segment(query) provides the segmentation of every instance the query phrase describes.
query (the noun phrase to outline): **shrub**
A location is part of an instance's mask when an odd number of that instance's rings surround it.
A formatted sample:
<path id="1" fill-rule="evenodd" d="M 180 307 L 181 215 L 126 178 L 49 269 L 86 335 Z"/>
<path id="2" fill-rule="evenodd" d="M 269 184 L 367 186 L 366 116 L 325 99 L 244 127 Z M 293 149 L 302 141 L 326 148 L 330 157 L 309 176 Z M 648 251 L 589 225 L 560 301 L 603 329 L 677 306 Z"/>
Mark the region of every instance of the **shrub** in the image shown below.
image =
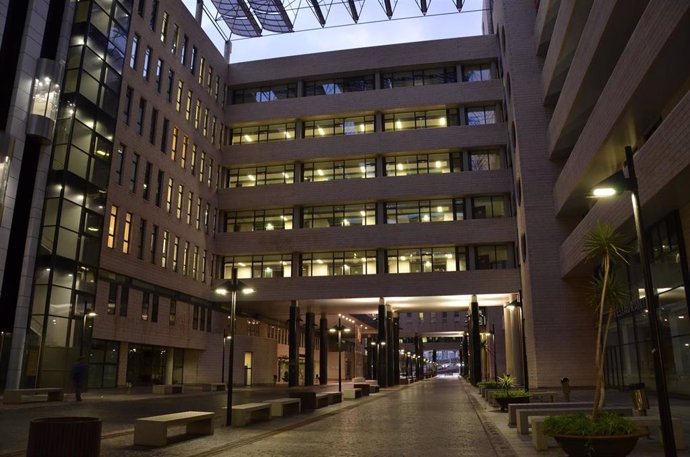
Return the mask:
<path id="1" fill-rule="evenodd" d="M 633 423 L 626 418 L 610 412 L 602 411 L 598 416 L 597 420 L 593 420 L 591 415 L 581 414 L 570 414 L 548 417 L 544 422 L 544 431 L 546 435 L 600 436 L 627 435 L 633 432 L 635 428 Z"/>

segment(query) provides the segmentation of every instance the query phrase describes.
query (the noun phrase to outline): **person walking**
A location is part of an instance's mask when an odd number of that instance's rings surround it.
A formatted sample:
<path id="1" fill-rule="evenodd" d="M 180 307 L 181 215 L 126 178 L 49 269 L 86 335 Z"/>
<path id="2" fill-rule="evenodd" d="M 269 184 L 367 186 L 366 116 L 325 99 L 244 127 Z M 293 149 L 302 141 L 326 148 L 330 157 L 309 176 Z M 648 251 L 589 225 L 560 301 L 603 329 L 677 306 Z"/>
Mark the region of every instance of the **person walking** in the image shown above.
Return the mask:
<path id="1" fill-rule="evenodd" d="M 85 386 L 88 373 L 88 366 L 85 360 L 85 356 L 80 356 L 77 361 L 74 365 L 72 369 L 72 379 L 75 389 L 76 401 L 82 401 L 81 394 L 83 391 Z"/>

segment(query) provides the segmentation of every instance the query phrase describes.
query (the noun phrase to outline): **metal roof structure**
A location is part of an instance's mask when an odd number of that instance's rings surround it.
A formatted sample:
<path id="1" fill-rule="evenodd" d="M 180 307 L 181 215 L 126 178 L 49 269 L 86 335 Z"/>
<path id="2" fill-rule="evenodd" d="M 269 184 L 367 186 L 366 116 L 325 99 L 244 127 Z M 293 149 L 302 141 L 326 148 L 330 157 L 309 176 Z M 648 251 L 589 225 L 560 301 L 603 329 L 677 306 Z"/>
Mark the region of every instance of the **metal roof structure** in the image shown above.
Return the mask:
<path id="1" fill-rule="evenodd" d="M 358 23 L 360 19 L 365 0 L 304 0 L 307 6 L 302 6 L 302 0 L 211 0 L 217 11 L 216 21 L 223 21 L 234 35 L 250 38 L 262 36 L 264 31 L 276 33 L 287 33 L 295 31 L 295 21 L 300 10 L 310 9 L 321 27 L 326 27 L 329 14 L 333 5 L 342 5 L 347 11 L 354 23 Z M 398 0 L 377 0 L 388 19 L 393 19 Z M 422 15 L 426 15 L 432 0 L 415 0 Z M 462 11 L 464 0 L 452 0 L 458 12 Z"/>

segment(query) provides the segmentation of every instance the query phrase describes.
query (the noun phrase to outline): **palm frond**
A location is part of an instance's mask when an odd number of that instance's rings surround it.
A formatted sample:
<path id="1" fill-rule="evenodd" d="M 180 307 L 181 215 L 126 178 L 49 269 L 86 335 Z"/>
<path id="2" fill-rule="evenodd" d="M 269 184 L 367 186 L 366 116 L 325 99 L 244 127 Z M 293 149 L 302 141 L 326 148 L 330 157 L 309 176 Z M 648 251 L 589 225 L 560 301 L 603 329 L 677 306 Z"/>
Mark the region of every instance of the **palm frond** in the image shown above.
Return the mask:
<path id="1" fill-rule="evenodd" d="M 627 240 L 610 225 L 598 222 L 596 227 L 584 237 L 584 251 L 587 258 L 602 261 L 607 258 L 613 263 L 622 262 L 627 263 L 627 256 L 630 252 Z"/>

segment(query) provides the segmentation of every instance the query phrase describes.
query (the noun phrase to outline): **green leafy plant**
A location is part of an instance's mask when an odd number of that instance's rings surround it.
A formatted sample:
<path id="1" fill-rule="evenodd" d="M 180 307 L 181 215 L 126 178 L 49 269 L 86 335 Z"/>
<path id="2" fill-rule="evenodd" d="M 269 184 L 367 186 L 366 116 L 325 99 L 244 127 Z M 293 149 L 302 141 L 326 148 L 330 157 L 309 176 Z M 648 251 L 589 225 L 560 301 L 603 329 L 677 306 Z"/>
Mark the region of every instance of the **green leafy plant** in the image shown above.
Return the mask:
<path id="1" fill-rule="evenodd" d="M 598 263 L 598 271 L 591 282 L 592 300 L 597 309 L 597 328 L 595 358 L 595 367 L 596 371 L 594 404 L 591 417 L 596 421 L 604 404 L 605 393 L 604 374 L 604 366 L 608 332 L 611 325 L 614 313 L 613 311 L 625 302 L 626 296 L 625 290 L 616 282 L 613 269 L 617 263 L 627 263 L 626 257 L 629 252 L 625 239 L 609 225 L 598 223 L 594 230 L 586 235 L 584 243 L 584 251 L 587 258 Z M 608 310 L 608 316 L 605 323 L 603 318 Z"/>
<path id="2" fill-rule="evenodd" d="M 478 383 L 477 382 L 477 386 L 481 388 L 482 387 L 488 389 L 493 389 L 500 388 L 500 386 L 499 382 L 495 381 L 482 381 Z"/>
<path id="3" fill-rule="evenodd" d="M 508 390 L 493 392 L 492 395 L 495 398 L 504 398 L 525 397 L 529 397 L 530 393 L 523 389 L 510 389 Z"/>
<path id="4" fill-rule="evenodd" d="M 544 424 L 544 430 L 545 434 L 550 435 L 588 436 L 606 436 L 627 435 L 632 433 L 635 429 L 633 423 L 626 418 L 610 412 L 602 411 L 594 421 L 591 415 L 583 414 L 571 414 L 552 416 L 545 419 Z"/>
<path id="5" fill-rule="evenodd" d="M 520 389 L 514 389 L 516 382 L 514 377 L 509 374 L 505 373 L 498 378 L 498 382 L 499 388 L 503 389 L 503 392 L 497 392 L 501 395 L 495 395 L 495 397 L 506 397 L 506 398 L 518 396 L 525 396 L 526 392 Z M 517 395 L 518 392 L 522 392 L 522 395 Z"/>

